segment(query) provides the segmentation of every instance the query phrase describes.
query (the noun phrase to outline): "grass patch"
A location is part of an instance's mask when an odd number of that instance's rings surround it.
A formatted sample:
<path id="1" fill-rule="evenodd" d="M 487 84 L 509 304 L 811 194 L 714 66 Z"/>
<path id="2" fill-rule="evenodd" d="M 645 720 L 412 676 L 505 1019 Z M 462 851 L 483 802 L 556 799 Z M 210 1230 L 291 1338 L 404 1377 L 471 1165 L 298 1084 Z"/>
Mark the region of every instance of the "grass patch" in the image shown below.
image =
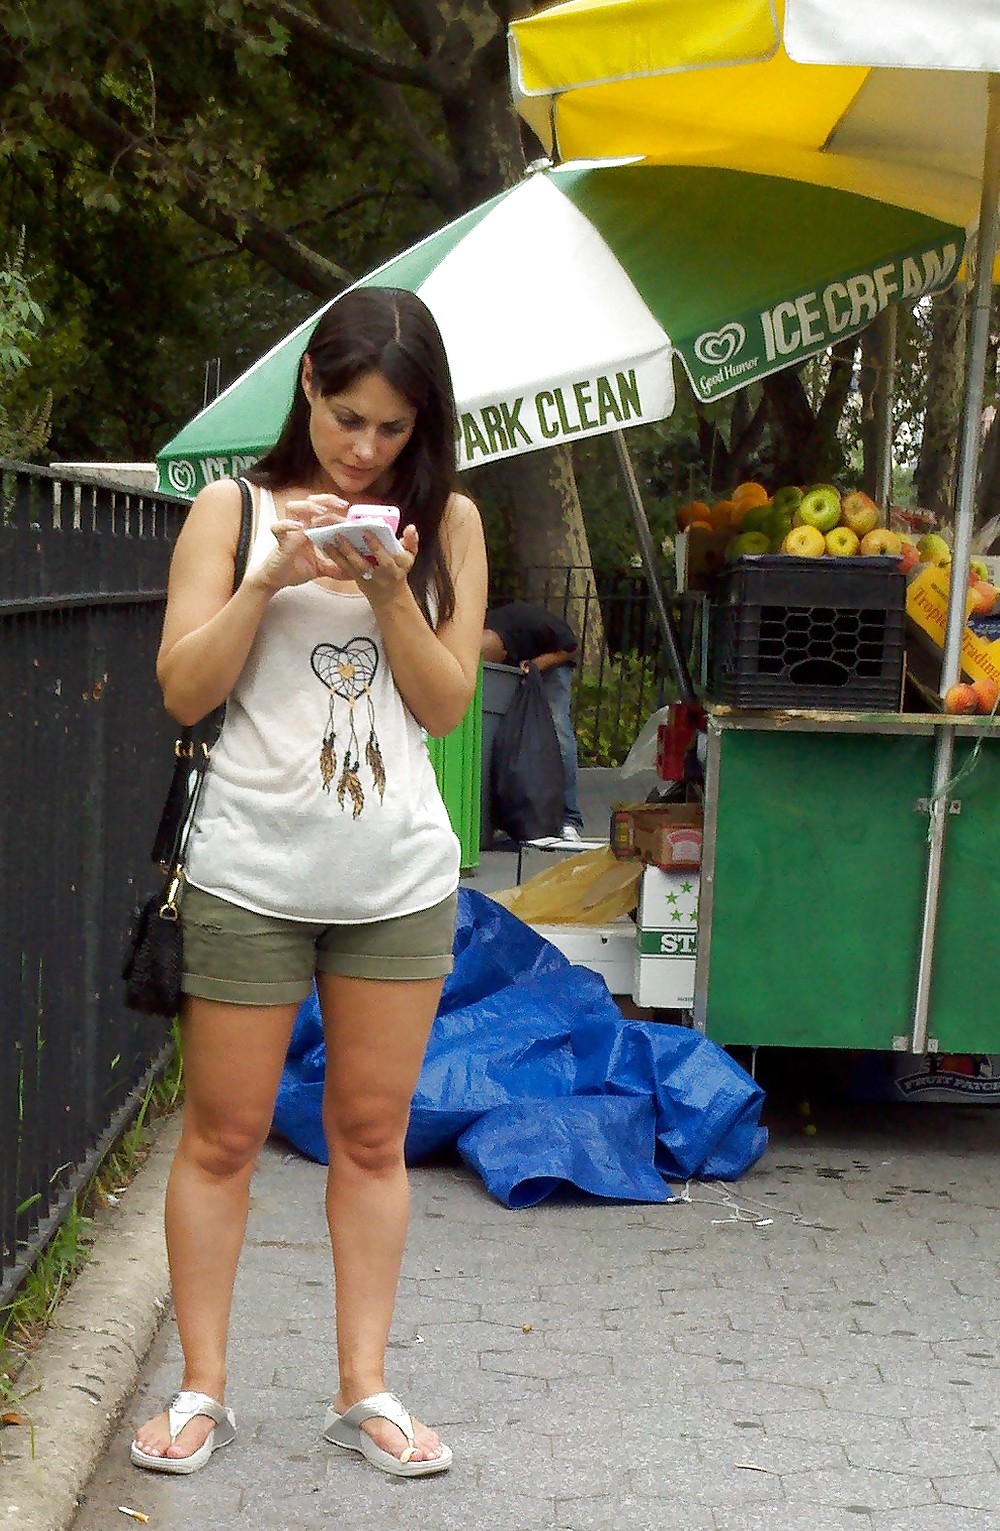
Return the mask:
<path id="1" fill-rule="evenodd" d="M 59 1303 L 89 1259 L 94 1240 L 94 1213 L 115 1205 L 147 1159 L 151 1143 L 150 1125 L 175 1110 L 183 1097 L 183 1070 L 177 1022 L 173 1025 L 173 1053 L 165 1071 L 148 1085 L 138 1113 L 112 1146 L 89 1181 L 73 1199 L 55 1234 L 40 1254 L 8 1305 L 0 1310 L 0 1425 L 20 1425 L 32 1429 L 25 1407 L 34 1389 L 22 1381 L 24 1368 L 52 1320 Z"/>

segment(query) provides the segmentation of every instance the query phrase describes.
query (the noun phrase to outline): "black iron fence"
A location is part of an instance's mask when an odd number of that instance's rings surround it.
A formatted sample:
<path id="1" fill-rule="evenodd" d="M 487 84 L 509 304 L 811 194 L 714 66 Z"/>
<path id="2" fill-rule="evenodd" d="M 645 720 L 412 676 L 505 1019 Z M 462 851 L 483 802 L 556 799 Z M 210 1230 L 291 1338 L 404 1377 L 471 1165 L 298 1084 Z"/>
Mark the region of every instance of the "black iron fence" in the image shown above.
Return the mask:
<path id="1" fill-rule="evenodd" d="M 513 576 L 491 587 L 490 606 L 528 598 L 563 616 L 578 638 L 581 658 L 574 677 L 573 715 L 581 765 L 620 765 L 646 719 L 676 693 L 644 573 L 607 577 L 580 566 L 535 570 L 523 578 Z"/>
<path id="2" fill-rule="evenodd" d="M 126 1124 L 167 1041 L 162 1025 L 124 1009 L 119 974 L 123 934 L 134 902 L 155 884 L 147 852 L 166 785 L 173 729 L 162 708 L 153 673 L 170 549 L 185 507 L 172 497 L 69 480 L 40 468 L 0 461 L 0 1076 L 0 1302 L 10 1295 L 111 1139 Z"/>

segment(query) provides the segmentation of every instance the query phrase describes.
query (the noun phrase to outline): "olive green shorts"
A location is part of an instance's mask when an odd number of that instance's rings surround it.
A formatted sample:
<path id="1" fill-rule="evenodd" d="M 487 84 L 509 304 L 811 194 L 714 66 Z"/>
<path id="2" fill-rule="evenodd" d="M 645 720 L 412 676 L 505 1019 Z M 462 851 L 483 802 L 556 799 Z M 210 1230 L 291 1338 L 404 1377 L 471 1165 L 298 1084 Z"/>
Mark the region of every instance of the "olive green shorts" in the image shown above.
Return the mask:
<path id="1" fill-rule="evenodd" d="M 310 994 L 315 972 L 384 980 L 415 980 L 445 977 L 451 970 L 458 892 L 426 910 L 381 921 L 324 926 L 254 913 L 189 885 L 182 893 L 183 959 L 182 993 L 196 997 L 238 1004 L 267 1005 L 298 1004 Z"/>

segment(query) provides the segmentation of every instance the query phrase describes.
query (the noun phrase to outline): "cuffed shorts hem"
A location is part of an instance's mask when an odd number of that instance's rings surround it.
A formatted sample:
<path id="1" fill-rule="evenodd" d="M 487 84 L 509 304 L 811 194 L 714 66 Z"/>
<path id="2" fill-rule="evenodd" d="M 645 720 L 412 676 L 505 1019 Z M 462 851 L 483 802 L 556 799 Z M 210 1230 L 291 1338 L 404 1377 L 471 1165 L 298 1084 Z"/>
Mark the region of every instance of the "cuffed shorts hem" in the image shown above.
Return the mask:
<path id="1" fill-rule="evenodd" d="M 181 992 L 192 997 L 243 1005 L 269 1006 L 273 1005 L 300 1004 L 311 994 L 311 982 L 289 982 L 255 983 L 248 980 L 230 980 L 185 972 L 182 977 Z"/>
<path id="2" fill-rule="evenodd" d="M 317 961 L 317 971 L 338 976 L 396 981 L 429 979 L 446 977 L 452 971 L 454 964 L 452 954 L 423 957 L 397 957 L 356 954 L 325 954 Z"/>

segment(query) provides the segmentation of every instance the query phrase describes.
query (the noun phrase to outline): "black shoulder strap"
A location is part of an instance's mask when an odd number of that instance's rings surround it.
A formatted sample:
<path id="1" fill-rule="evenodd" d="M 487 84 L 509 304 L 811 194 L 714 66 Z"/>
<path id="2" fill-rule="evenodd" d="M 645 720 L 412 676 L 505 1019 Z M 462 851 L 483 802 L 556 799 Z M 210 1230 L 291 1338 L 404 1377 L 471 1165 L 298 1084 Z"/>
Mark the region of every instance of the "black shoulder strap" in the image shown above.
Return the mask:
<path id="1" fill-rule="evenodd" d="M 245 573 L 251 545 L 254 525 L 254 507 L 251 487 L 247 480 L 241 477 L 236 480 L 240 488 L 242 505 L 241 522 L 235 557 L 233 590 L 236 590 L 241 583 Z"/>
<path id="2" fill-rule="evenodd" d="M 182 853 L 185 827 L 189 826 L 200 790 L 209 751 L 220 733 L 225 712 L 224 702 L 193 727 L 185 727 L 175 742 L 174 770 L 151 852 L 152 863 L 163 866 L 175 864 Z M 233 590 L 238 588 L 245 574 L 253 537 L 254 506 L 251 488 L 244 478 L 237 480 L 241 494 L 241 521 L 235 556 Z M 192 771 L 198 774 L 192 787 Z"/>

